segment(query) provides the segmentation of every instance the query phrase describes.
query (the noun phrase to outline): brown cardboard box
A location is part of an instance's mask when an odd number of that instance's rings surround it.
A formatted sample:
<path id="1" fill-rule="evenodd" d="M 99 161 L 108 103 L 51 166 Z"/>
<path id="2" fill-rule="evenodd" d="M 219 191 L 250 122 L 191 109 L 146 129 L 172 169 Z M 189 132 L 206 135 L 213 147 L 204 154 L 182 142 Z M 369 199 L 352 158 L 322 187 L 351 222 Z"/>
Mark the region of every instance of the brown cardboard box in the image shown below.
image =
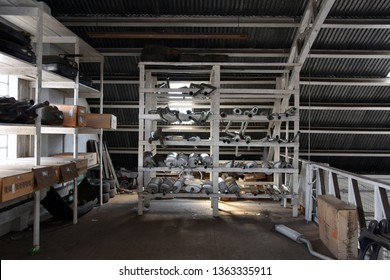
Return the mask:
<path id="1" fill-rule="evenodd" d="M 0 189 L 1 187 L 0 200 L 2 202 L 7 201 L 25 195 L 29 194 L 33 192 L 34 182 L 34 176 L 33 172 L 29 171 L 11 170 L 0 170 Z"/>
<path id="2" fill-rule="evenodd" d="M 43 167 L 39 166 L 41 167 L 36 167 L 32 168 L 32 170 L 34 174 L 35 182 L 34 191 L 37 190 L 49 187 L 57 183 L 58 182 L 58 178 L 55 172 L 55 168 L 52 166 L 47 166 Z"/>
<path id="3" fill-rule="evenodd" d="M 55 171 L 55 173 L 57 178 L 57 182 L 67 182 L 72 180 L 78 177 L 79 175 L 76 166 L 77 165 L 73 162 L 66 162 L 62 163 L 53 163 L 52 165 Z"/>
<path id="4" fill-rule="evenodd" d="M 87 167 L 90 167 L 97 164 L 98 162 L 97 157 L 97 153 L 92 152 L 90 153 L 78 153 L 78 159 L 86 159 L 87 161 Z M 73 153 L 63 153 L 61 154 L 54 154 L 50 156 L 55 157 L 74 159 L 73 158 Z M 79 169 L 78 167 L 77 169 Z M 76 164 L 77 166 L 77 163 Z"/>
<path id="5" fill-rule="evenodd" d="M 357 259 L 358 255 L 358 220 L 356 207 L 351 206 L 332 195 L 319 195 L 318 200 L 319 230 L 321 240 L 324 244 L 337 259 Z"/>
<path id="6" fill-rule="evenodd" d="M 82 115 L 86 113 L 86 107 L 82 106 L 74 105 L 68 105 L 56 104 L 52 106 L 57 106 L 59 110 L 63 112 L 64 116 L 63 126 L 69 127 L 73 127 L 82 126 Z"/>
<path id="7" fill-rule="evenodd" d="M 115 129 L 117 128 L 117 117 L 111 114 L 98 114 L 88 113 L 86 114 L 82 114 L 81 118 L 82 124 L 82 126 L 85 126 L 94 128 Z"/>

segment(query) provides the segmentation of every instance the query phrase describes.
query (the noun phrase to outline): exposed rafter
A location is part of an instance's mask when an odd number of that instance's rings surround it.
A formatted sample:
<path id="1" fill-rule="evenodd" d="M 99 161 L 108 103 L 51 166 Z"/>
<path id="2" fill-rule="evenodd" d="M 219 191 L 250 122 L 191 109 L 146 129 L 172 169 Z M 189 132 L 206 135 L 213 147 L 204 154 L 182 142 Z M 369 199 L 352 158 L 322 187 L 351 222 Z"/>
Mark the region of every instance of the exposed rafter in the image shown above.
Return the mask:
<path id="1" fill-rule="evenodd" d="M 128 17 L 96 16 L 81 17 L 62 16 L 56 18 L 66 26 L 78 26 L 125 27 L 232 27 L 255 28 L 296 28 L 300 26 L 301 18 L 287 17 L 257 17 L 253 16 L 249 17 L 225 16 L 216 17 L 212 16 L 199 16 L 179 17 L 171 16 L 149 17 L 142 17 L 138 16 Z M 390 28 L 390 20 L 386 18 L 382 19 L 358 18 L 354 19 L 327 19 L 321 28 L 367 28 L 371 29 Z"/>

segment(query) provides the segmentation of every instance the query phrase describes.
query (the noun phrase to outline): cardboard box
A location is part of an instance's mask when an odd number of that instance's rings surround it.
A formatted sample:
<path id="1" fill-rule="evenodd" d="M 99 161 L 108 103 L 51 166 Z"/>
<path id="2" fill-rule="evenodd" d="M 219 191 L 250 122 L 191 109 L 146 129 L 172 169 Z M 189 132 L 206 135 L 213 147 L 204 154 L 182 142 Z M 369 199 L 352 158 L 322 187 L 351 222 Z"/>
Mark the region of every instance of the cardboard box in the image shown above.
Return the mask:
<path id="1" fill-rule="evenodd" d="M 32 168 L 32 169 L 34 176 L 35 182 L 34 191 L 49 187 L 57 183 L 58 182 L 58 178 L 55 172 L 55 168 L 52 166 L 47 166 L 43 167 L 39 166 L 39 167 Z"/>
<path id="2" fill-rule="evenodd" d="M 67 182 L 72 180 L 78 177 L 79 175 L 76 167 L 76 163 L 72 162 L 67 162 L 69 163 L 63 163 L 59 164 L 57 163 L 52 165 L 54 168 L 57 179 L 57 182 Z"/>
<path id="3" fill-rule="evenodd" d="M 332 195 L 319 195 L 318 200 L 319 230 L 321 240 L 324 244 L 337 259 L 347 260 L 352 259 L 357 259 L 358 255 L 358 220 L 356 207 L 351 206 Z"/>
<path id="4" fill-rule="evenodd" d="M 1 191 L 0 196 L 0 201 L 3 202 L 25 195 L 32 193 L 34 189 L 34 176 L 33 172 L 29 171 L 9 170 L 0 170 L 0 187 Z"/>
<path id="5" fill-rule="evenodd" d="M 88 168 L 94 165 L 98 164 L 98 160 L 97 153 L 92 152 L 90 153 L 78 153 L 78 159 L 86 159 L 87 161 L 87 168 Z M 73 159 L 73 153 L 64 153 L 60 154 L 53 154 L 52 157 L 56 157 Z M 77 166 L 77 163 L 76 164 Z"/>
<path id="6" fill-rule="evenodd" d="M 68 105 L 56 104 L 52 106 L 57 106 L 59 110 L 63 112 L 64 116 L 63 126 L 69 127 L 73 127 L 82 126 L 82 115 L 86 113 L 86 107 L 82 106 L 74 105 Z"/>
<path id="7" fill-rule="evenodd" d="M 112 129 L 116 129 L 117 127 L 117 117 L 111 114 L 98 114 L 88 113 L 86 114 L 82 114 L 81 118 L 82 120 L 82 126 L 85 126 L 95 128 Z"/>

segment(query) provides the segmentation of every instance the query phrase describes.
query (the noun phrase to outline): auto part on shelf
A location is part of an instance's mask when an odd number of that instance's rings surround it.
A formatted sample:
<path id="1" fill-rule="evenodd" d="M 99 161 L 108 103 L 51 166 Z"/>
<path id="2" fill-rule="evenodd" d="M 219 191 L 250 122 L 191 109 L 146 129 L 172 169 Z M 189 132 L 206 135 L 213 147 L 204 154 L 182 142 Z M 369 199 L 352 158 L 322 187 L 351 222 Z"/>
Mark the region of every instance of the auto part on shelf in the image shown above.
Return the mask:
<path id="1" fill-rule="evenodd" d="M 254 168 L 258 168 L 258 163 L 255 161 L 252 161 L 245 163 L 245 168 L 248 169 Z"/>
<path id="2" fill-rule="evenodd" d="M 179 117 L 180 112 L 177 110 L 172 110 L 167 106 L 165 107 L 160 107 L 155 110 L 151 110 L 147 112 L 150 114 L 159 114 L 161 119 L 169 123 L 177 122 L 177 120 L 180 124 L 182 122 L 180 118 Z"/>
<path id="3" fill-rule="evenodd" d="M 177 156 L 177 160 L 176 163 L 177 167 L 182 168 L 184 169 L 188 164 L 188 156 L 183 153 L 181 153 Z"/>
<path id="4" fill-rule="evenodd" d="M 202 153 L 200 156 L 200 159 L 201 163 L 204 167 L 205 168 L 210 168 L 212 164 L 212 160 L 210 156 L 206 153 Z"/>
<path id="5" fill-rule="evenodd" d="M 291 116 L 295 115 L 297 108 L 295 107 L 290 107 L 283 113 L 274 113 L 270 114 L 267 116 L 268 120 L 272 120 L 276 119 L 280 120 L 282 116 L 288 117 Z"/>
<path id="6" fill-rule="evenodd" d="M 213 193 L 213 189 L 212 182 L 210 181 L 205 181 L 202 185 L 201 193 L 202 191 L 202 193 L 206 193 L 208 195 L 212 193 Z"/>
<path id="7" fill-rule="evenodd" d="M 146 191 L 152 194 L 158 193 L 160 189 L 160 185 L 162 184 L 163 180 L 162 178 L 156 177 L 157 178 L 152 178 L 146 187 Z"/>
<path id="8" fill-rule="evenodd" d="M 200 159 L 199 155 L 195 153 L 191 153 L 188 158 L 188 165 L 190 168 L 194 168 L 198 166 Z"/>
<path id="9" fill-rule="evenodd" d="M 177 165 L 177 160 L 178 154 L 175 152 L 169 152 L 165 160 L 164 161 L 166 166 L 170 168 L 176 167 Z"/>
<path id="10" fill-rule="evenodd" d="M 152 144 L 152 140 L 153 141 L 159 140 L 161 145 L 164 145 L 164 138 L 162 134 L 162 128 L 158 128 L 155 130 L 150 132 L 150 136 L 147 143 Z"/>
<path id="11" fill-rule="evenodd" d="M 179 176 L 174 183 L 172 188 L 172 192 L 176 193 L 180 192 L 181 188 L 184 186 L 185 178 L 186 177 L 180 176 Z"/>
<path id="12" fill-rule="evenodd" d="M 225 194 L 229 193 L 228 192 L 228 188 L 225 181 L 220 176 L 218 179 L 219 184 L 218 182 L 218 188 L 220 193 Z"/>
<path id="13" fill-rule="evenodd" d="M 225 143 L 229 144 L 232 142 L 239 142 L 240 140 L 244 140 L 248 145 L 251 141 L 251 137 L 246 135 L 245 134 L 247 128 L 249 123 L 249 121 L 245 121 L 241 122 L 240 130 L 237 132 L 238 131 L 230 132 L 229 130 L 232 123 L 231 119 L 226 126 L 224 132 L 228 135 L 219 139 Z M 244 111 L 244 115 L 249 117 L 250 118 L 251 118 L 259 112 L 259 111 L 258 107 L 254 107 L 249 111 Z M 243 113 L 241 109 L 239 108 L 234 108 L 233 110 L 233 114 L 236 115 L 242 115 Z M 225 117 L 226 115 L 222 116 Z"/>
<path id="14" fill-rule="evenodd" d="M 201 83 L 200 85 L 198 84 L 191 83 L 190 86 L 190 88 L 196 89 L 196 91 L 191 91 L 190 90 L 189 95 L 195 97 L 199 97 L 201 94 L 203 98 L 208 97 L 216 90 L 216 87 L 213 86 L 209 84 Z"/>
<path id="15" fill-rule="evenodd" d="M 192 111 L 189 115 L 187 112 L 188 118 L 188 119 L 193 121 L 198 125 L 200 126 L 205 124 L 209 117 L 212 113 L 211 111 L 202 111 L 204 112 L 196 113 L 192 113 Z"/>
<path id="16" fill-rule="evenodd" d="M 295 114 L 297 110 L 297 108 L 295 107 L 291 107 L 284 112 L 284 113 L 286 117 L 292 116 L 295 115 Z"/>
<path id="17" fill-rule="evenodd" d="M 171 141 L 180 141 L 184 140 L 184 136 L 180 135 L 168 135 L 164 137 L 166 139 L 164 140 Z"/>
<path id="18" fill-rule="evenodd" d="M 199 185 L 192 184 L 190 185 L 186 185 L 185 187 L 185 191 L 189 193 L 199 193 L 202 187 Z"/>
<path id="19" fill-rule="evenodd" d="M 275 232 L 276 231 L 296 242 L 299 243 L 304 243 L 307 247 L 310 254 L 320 259 L 327 260 L 333 260 L 333 259 L 325 255 L 319 253 L 313 250 L 312 246 L 310 241 L 306 239 L 303 235 L 288 227 L 284 225 L 280 224 L 278 224 L 274 225 Z"/>
<path id="20" fill-rule="evenodd" d="M 201 138 L 198 136 L 193 136 L 189 138 L 187 138 L 187 141 L 193 141 L 193 142 L 197 141 L 201 141 Z"/>
<path id="21" fill-rule="evenodd" d="M 293 168 L 292 164 L 289 163 L 284 161 L 278 161 L 280 162 L 275 162 L 273 166 L 275 168 Z"/>
<path id="22" fill-rule="evenodd" d="M 145 167 L 149 167 L 149 168 L 153 167 L 157 167 L 157 164 L 155 160 L 154 161 L 154 156 L 152 152 L 150 151 L 145 151 L 143 154 L 143 166 Z"/>
<path id="23" fill-rule="evenodd" d="M 172 178 L 166 177 L 163 180 L 163 181 L 160 186 L 160 192 L 164 194 L 172 192 L 173 186 L 175 182 Z"/>
<path id="24" fill-rule="evenodd" d="M 282 188 L 285 193 L 290 193 L 290 187 L 284 184 L 282 184 Z"/>
<path id="25" fill-rule="evenodd" d="M 237 195 L 238 197 L 240 192 L 240 187 L 237 185 L 236 180 L 232 177 L 227 177 L 225 180 L 226 186 L 227 184 L 228 193 Z"/>
<path id="26" fill-rule="evenodd" d="M 224 143 L 230 144 L 231 140 L 231 138 L 229 137 L 221 137 L 220 140 L 221 141 Z"/>
<path id="27" fill-rule="evenodd" d="M 383 219 L 379 222 L 376 220 L 371 220 L 367 228 L 363 228 L 360 233 L 359 238 L 359 245 L 360 249 L 358 258 L 361 260 L 374 260 L 378 259 L 384 256 L 380 256 L 384 249 L 390 251 L 390 229 L 388 220 Z"/>
<path id="28" fill-rule="evenodd" d="M 275 166 L 274 165 L 272 162 L 268 161 L 263 161 L 261 164 L 261 168 L 264 168 L 271 169 Z M 265 172 L 266 175 L 270 175 L 273 173 L 271 172 Z"/>

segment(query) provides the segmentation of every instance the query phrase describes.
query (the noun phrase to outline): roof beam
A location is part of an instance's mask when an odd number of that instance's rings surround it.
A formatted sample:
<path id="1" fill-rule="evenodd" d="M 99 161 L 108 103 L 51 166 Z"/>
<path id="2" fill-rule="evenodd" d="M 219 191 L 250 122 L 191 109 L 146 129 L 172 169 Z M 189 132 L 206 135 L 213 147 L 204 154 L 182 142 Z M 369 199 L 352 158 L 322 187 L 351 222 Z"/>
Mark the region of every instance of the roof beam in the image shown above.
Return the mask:
<path id="1" fill-rule="evenodd" d="M 303 65 L 310 51 L 311 47 L 317 36 L 321 27 L 325 20 L 329 12 L 335 1 L 336 0 L 324 0 L 321 5 L 319 9 L 318 13 L 314 14 L 315 9 L 314 4 L 315 6 L 315 1 L 308 1 L 301 24 L 294 39 L 288 61 L 294 60 L 294 62 L 298 63 L 302 66 L 294 67 L 291 75 L 288 87 L 288 89 L 293 89 L 296 85 L 296 80 Z"/>
<path id="2" fill-rule="evenodd" d="M 336 151 L 328 150 L 330 151 L 318 152 L 314 152 L 300 151 L 300 156 L 311 156 L 330 157 L 328 156 L 337 157 L 389 157 L 390 153 L 388 151 L 381 153 L 383 152 L 375 152 L 371 151 L 361 152 L 344 152 Z"/>
<path id="3" fill-rule="evenodd" d="M 313 78 L 305 77 L 301 77 L 300 81 L 300 85 L 314 85 L 337 86 L 390 86 L 390 78 L 330 78 L 332 77 L 321 78 L 317 77 Z"/>
<path id="4" fill-rule="evenodd" d="M 230 57 L 249 57 L 253 58 L 260 57 L 290 57 L 288 49 L 211 49 L 178 48 L 183 53 L 206 54 L 211 54 L 226 55 Z M 312 49 L 310 52 L 310 58 L 341 58 L 364 59 L 390 59 L 390 51 L 382 50 L 336 50 L 316 49 Z M 141 55 L 142 49 L 138 48 L 99 48 L 98 51 L 104 56 L 113 56 L 117 57 L 124 56 L 128 57 Z"/>
<path id="5" fill-rule="evenodd" d="M 95 16 L 79 17 L 65 16 L 55 17 L 64 25 L 70 27 L 74 26 L 87 27 L 176 27 L 234 27 L 257 28 L 296 28 L 300 26 L 301 18 L 297 17 L 263 17 L 241 16 L 222 16 L 218 17 L 208 16 L 177 16 L 171 17 L 167 16 L 153 17 L 134 16 L 132 17 Z M 321 28 L 352 28 L 377 29 L 390 28 L 390 20 L 386 18 L 382 19 L 358 18 L 354 19 L 327 19 Z"/>
<path id="6" fill-rule="evenodd" d="M 344 134 L 363 135 L 388 135 L 390 134 L 389 130 L 383 129 L 379 129 L 363 128 L 355 129 L 347 128 L 349 129 L 344 128 L 338 129 L 333 127 L 327 128 L 311 128 L 309 129 L 301 126 L 300 131 L 303 134 L 339 134 L 346 135 Z"/>

